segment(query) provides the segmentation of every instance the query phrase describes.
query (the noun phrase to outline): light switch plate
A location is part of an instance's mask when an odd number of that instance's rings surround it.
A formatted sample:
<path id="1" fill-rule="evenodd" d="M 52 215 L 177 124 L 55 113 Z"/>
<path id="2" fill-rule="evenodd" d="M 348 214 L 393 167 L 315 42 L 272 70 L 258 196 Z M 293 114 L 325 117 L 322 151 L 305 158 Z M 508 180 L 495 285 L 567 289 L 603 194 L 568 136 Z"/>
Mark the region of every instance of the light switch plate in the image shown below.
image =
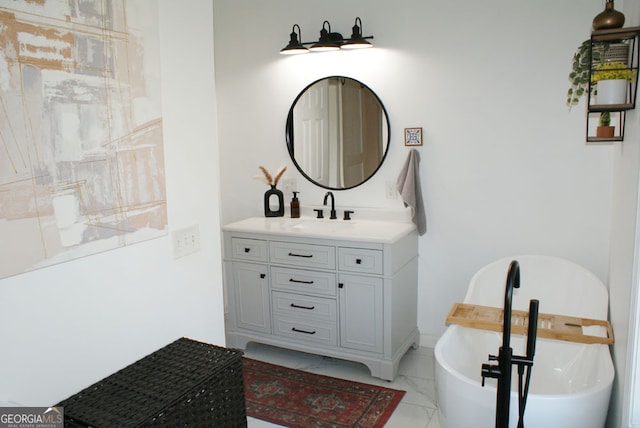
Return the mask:
<path id="1" fill-rule="evenodd" d="M 387 181 L 385 187 L 386 198 L 389 199 L 395 199 L 397 198 L 397 194 L 396 183 L 395 181 Z"/>
<path id="2" fill-rule="evenodd" d="M 199 225 L 192 225 L 172 232 L 173 248 L 173 253 L 175 259 L 200 251 L 200 242 Z"/>

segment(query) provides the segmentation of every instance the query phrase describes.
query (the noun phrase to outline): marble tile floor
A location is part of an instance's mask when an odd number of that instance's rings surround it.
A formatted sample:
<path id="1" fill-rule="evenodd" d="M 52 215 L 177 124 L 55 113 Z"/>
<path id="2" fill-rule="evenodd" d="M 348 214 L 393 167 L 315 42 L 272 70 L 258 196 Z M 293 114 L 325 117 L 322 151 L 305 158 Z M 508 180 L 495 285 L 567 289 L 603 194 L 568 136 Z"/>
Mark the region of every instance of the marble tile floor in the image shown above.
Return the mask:
<path id="1" fill-rule="evenodd" d="M 391 382 L 372 377 L 367 367 L 358 363 L 303 353 L 256 343 L 250 343 L 245 350 L 245 356 L 258 360 L 320 374 L 407 391 L 402 400 L 385 426 L 387 428 L 440 428 L 436 407 L 434 376 L 434 358 L 433 349 L 422 347 L 415 350 L 411 349 L 404 355 L 399 366 L 399 373 L 395 380 Z M 271 428 L 279 426 L 254 418 L 248 418 L 248 428 Z"/>

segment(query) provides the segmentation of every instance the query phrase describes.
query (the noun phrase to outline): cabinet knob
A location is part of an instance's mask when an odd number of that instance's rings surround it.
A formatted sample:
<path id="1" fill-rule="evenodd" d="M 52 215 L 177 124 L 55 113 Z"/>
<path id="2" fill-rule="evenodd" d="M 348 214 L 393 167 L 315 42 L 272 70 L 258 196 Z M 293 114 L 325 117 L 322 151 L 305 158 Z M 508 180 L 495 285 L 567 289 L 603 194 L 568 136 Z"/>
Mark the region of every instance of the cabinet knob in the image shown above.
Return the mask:
<path id="1" fill-rule="evenodd" d="M 266 276 L 266 274 L 262 273 L 260 275 L 261 280 L 262 278 L 263 280 Z"/>
<path id="2" fill-rule="evenodd" d="M 338 288 L 342 289 L 344 287 L 344 283 L 338 283 Z"/>
<path id="3" fill-rule="evenodd" d="M 358 264 L 358 265 L 362 263 L 362 259 L 358 258 L 354 261 Z"/>
<path id="4" fill-rule="evenodd" d="M 246 247 L 245 246 L 244 251 L 245 253 L 249 253 L 250 252 L 250 248 Z"/>

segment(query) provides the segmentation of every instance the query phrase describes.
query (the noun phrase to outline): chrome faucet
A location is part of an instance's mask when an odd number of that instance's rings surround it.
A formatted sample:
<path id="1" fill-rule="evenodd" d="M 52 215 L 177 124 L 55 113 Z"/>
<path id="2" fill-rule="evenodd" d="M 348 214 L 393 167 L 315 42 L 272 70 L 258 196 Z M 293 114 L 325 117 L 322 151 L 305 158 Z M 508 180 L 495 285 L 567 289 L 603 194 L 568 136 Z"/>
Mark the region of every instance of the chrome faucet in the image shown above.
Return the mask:
<path id="1" fill-rule="evenodd" d="M 330 195 L 331 199 L 331 204 L 330 219 L 337 219 L 337 216 L 335 208 L 335 201 L 333 193 L 329 190 L 325 195 L 323 205 L 327 206 L 327 200 Z"/>
<path id="2" fill-rule="evenodd" d="M 496 428 L 509 428 L 509 417 L 511 386 L 511 368 L 513 364 L 517 364 L 520 378 L 519 387 L 519 417 L 518 428 L 524 428 L 523 421 L 525 408 L 535 349 L 535 343 L 537 334 L 538 312 L 539 300 L 530 300 L 526 356 L 513 356 L 513 351 L 510 345 L 513 289 L 520 287 L 520 271 L 518 262 L 514 259 L 509 266 L 506 283 L 503 317 L 503 339 L 498 356 L 489 355 L 489 361 L 498 361 L 498 365 L 488 364 L 483 364 L 481 372 L 483 387 L 486 377 L 498 379 L 496 405 Z M 523 384 L 523 378 L 526 366 L 526 383 Z"/>

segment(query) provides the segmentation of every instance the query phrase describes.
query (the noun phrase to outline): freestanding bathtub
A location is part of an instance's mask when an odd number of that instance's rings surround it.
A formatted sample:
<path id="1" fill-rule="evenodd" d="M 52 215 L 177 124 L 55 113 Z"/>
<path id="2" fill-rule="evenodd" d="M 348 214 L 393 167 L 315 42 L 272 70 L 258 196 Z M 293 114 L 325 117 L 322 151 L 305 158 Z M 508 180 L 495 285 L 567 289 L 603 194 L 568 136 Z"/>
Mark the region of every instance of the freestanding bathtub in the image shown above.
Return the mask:
<path id="1" fill-rule="evenodd" d="M 608 344 L 584 344 L 546 339 L 538 337 L 524 421 L 525 428 L 602 428 L 605 424 L 614 375 L 614 370 Z M 483 267 L 472 278 L 464 302 L 502 308 L 504 302 L 505 282 L 509 264 L 513 259 L 520 263 L 520 289 L 514 289 L 512 309 L 528 311 L 530 299 L 539 299 L 539 312 L 606 320 L 608 311 L 608 293 L 602 282 L 593 274 L 577 264 L 559 258 L 527 255 L 506 258 Z M 496 379 L 486 379 L 485 387 L 481 387 L 481 365 L 488 362 L 488 354 L 497 355 L 502 342 L 502 333 L 473 329 L 451 324 L 437 342 L 434 350 L 436 363 L 435 374 L 437 401 L 440 423 L 443 428 L 495 427 L 496 391 Z M 509 427 L 516 427 L 518 419 L 517 370 L 513 367 Z M 514 355 L 525 355 L 526 338 L 513 334 L 511 340 Z M 601 331 L 591 330 L 583 334 L 602 335 Z"/>

